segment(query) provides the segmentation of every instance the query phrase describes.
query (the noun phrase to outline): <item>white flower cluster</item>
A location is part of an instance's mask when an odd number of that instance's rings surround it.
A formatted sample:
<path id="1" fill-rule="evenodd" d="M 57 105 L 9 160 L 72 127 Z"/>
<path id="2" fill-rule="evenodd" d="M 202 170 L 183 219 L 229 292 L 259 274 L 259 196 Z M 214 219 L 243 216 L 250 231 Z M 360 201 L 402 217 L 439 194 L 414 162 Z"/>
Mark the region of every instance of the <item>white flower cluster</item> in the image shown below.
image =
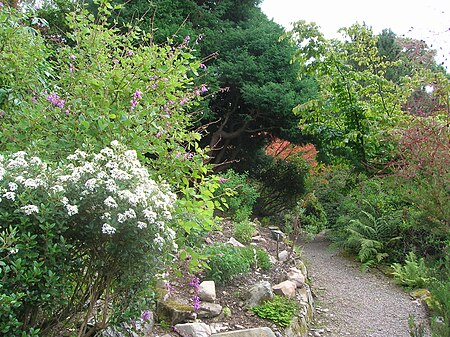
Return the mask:
<path id="1" fill-rule="evenodd" d="M 164 245 L 174 246 L 175 233 L 167 224 L 171 216 L 176 197 L 165 183 L 157 183 L 151 179 L 146 168 L 141 165 L 135 151 L 125 149 L 119 142 L 113 141 L 110 146 L 93 155 L 79 150 L 67 157 L 69 164 L 51 171 L 38 157 L 29 157 L 23 150 L 8 157 L 0 156 L 0 206 L 15 207 L 26 216 L 41 213 L 38 206 L 42 200 L 23 200 L 17 196 L 24 191 L 34 196 L 39 190 L 40 195 L 47 195 L 49 200 L 56 200 L 54 207 L 64 211 L 67 221 L 73 221 L 76 226 L 87 219 L 98 226 L 98 233 L 111 236 L 119 233 L 123 230 L 133 230 L 137 233 L 148 234 L 146 237 L 156 249 L 163 249 Z"/>
<path id="2" fill-rule="evenodd" d="M 27 190 L 35 190 L 39 188 L 46 189 L 48 185 L 48 178 L 49 172 L 47 165 L 41 161 L 39 157 L 29 157 L 25 151 L 19 151 L 7 157 L 0 155 L 0 206 L 7 207 L 18 207 L 22 213 L 28 216 L 39 213 L 39 207 L 33 204 L 28 204 L 24 198 L 19 198 L 20 194 Z"/>
<path id="3" fill-rule="evenodd" d="M 78 205 L 77 211 L 82 212 L 88 211 L 91 216 L 97 217 L 101 232 L 106 235 L 113 235 L 120 232 L 121 228 L 129 228 L 130 225 L 138 230 L 146 230 L 153 233 L 153 243 L 159 249 L 168 244 L 172 245 L 175 234 L 167 225 L 167 221 L 171 219 L 171 214 L 176 197 L 165 183 L 158 184 L 151 179 L 146 168 L 141 165 L 135 151 L 125 149 L 118 141 L 112 141 L 111 147 L 107 147 L 95 154 L 89 154 L 79 150 L 67 157 L 70 162 L 65 171 L 61 173 L 56 183 L 64 188 L 65 194 L 70 200 L 64 200 L 65 205 Z"/>

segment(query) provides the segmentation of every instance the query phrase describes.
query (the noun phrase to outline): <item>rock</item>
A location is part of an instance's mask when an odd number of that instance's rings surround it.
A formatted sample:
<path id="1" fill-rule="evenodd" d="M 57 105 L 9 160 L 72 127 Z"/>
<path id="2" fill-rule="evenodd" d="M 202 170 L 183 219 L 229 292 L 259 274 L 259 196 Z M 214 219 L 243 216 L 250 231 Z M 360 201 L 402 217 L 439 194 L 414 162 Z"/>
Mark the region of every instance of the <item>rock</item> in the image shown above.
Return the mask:
<path id="1" fill-rule="evenodd" d="M 261 327 L 259 328 L 246 329 L 235 331 L 231 331 L 222 333 L 214 334 L 210 337 L 277 337 L 274 333 L 270 328 L 266 327 Z"/>
<path id="2" fill-rule="evenodd" d="M 156 314 L 158 321 L 164 321 L 173 325 L 186 322 L 195 319 L 195 314 L 192 306 L 186 303 L 170 298 L 169 299 L 157 302 L 157 307 Z"/>
<path id="3" fill-rule="evenodd" d="M 259 243 L 263 243 L 267 242 L 267 240 L 261 236 L 260 235 L 252 237 L 252 241 Z"/>
<path id="4" fill-rule="evenodd" d="M 239 247 L 240 248 L 245 247 L 245 246 L 233 237 L 231 237 L 228 241 L 227 243 L 230 244 L 235 247 Z"/>
<path id="5" fill-rule="evenodd" d="M 305 265 L 302 261 L 298 261 L 296 267 L 299 271 L 300 270 L 303 275 L 304 275 L 305 279 L 309 278 L 308 277 L 307 269 Z"/>
<path id="6" fill-rule="evenodd" d="M 200 302 L 200 307 L 197 313 L 197 317 L 200 318 L 211 318 L 219 316 L 222 311 L 222 306 L 218 304 L 207 302 Z"/>
<path id="7" fill-rule="evenodd" d="M 268 281 L 263 281 L 253 285 L 244 293 L 245 305 L 251 307 L 259 305 L 265 301 L 273 298 L 273 293 L 271 285 Z"/>
<path id="8" fill-rule="evenodd" d="M 305 282 L 305 277 L 300 270 L 294 267 L 292 268 L 290 268 L 287 274 L 287 279 L 296 283 L 298 289 L 304 286 Z"/>
<path id="9" fill-rule="evenodd" d="M 211 329 L 207 324 L 203 323 L 188 323 L 184 324 L 175 324 L 174 329 L 180 336 L 185 337 L 210 337 L 212 333 Z"/>
<path id="10" fill-rule="evenodd" d="M 289 255 L 288 251 L 285 250 L 281 251 L 278 255 L 278 260 L 282 262 L 284 262 L 288 259 Z"/>
<path id="11" fill-rule="evenodd" d="M 229 329 L 229 327 L 227 323 L 211 323 L 210 326 L 211 330 L 213 334 L 218 333 L 222 331 L 225 331 Z"/>
<path id="12" fill-rule="evenodd" d="M 282 239 L 283 239 L 285 235 L 281 230 L 277 229 L 278 230 L 271 230 L 272 235 L 273 239 L 278 241 L 282 241 Z"/>
<path id="13" fill-rule="evenodd" d="M 215 302 L 216 298 L 215 282 L 213 281 L 204 281 L 200 283 L 198 290 L 198 295 L 201 301 L 211 302 Z"/>
<path id="14" fill-rule="evenodd" d="M 292 281 L 287 280 L 280 283 L 272 287 L 273 292 L 278 295 L 285 296 L 290 298 L 294 298 L 295 297 L 297 285 Z"/>

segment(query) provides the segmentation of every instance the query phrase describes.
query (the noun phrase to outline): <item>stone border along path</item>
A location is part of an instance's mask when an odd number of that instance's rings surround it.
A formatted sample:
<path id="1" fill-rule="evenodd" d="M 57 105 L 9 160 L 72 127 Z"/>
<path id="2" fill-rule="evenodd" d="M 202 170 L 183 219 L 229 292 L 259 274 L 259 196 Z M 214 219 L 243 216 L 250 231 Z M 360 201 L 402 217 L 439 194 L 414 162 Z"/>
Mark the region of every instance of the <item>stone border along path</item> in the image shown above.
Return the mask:
<path id="1" fill-rule="evenodd" d="M 417 321 L 424 323 L 427 327 L 426 336 L 430 336 L 426 312 L 423 305 L 413 301 L 408 294 L 396 285 L 387 277 L 377 270 L 366 272 L 360 271 L 360 264 L 344 257 L 337 252 L 328 248 L 329 242 L 320 234 L 314 241 L 300 243 L 312 283 L 313 293 L 318 297 L 315 299 L 316 311 L 315 326 L 310 331 L 310 336 L 335 337 L 409 337 L 408 318 L 409 314 L 415 315 Z"/>

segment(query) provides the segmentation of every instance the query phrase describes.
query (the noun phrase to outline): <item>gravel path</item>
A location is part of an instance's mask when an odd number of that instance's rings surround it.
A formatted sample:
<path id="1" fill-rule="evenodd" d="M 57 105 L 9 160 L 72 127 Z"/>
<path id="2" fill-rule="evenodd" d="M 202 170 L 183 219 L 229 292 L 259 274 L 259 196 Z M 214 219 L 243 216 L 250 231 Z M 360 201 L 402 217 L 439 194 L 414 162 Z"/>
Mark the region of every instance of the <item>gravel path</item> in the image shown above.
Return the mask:
<path id="1" fill-rule="evenodd" d="M 313 290 L 316 296 L 316 304 L 319 308 L 316 317 L 316 330 L 312 330 L 311 336 L 344 337 L 350 336 L 355 337 L 409 337 L 408 320 L 408 315 L 412 314 L 422 322 L 426 322 L 426 314 L 423 306 L 411 300 L 409 296 L 384 275 L 376 270 L 364 273 L 360 271 L 360 264 L 341 256 L 338 252 L 328 249 L 328 243 L 322 236 L 318 236 L 313 242 L 302 243 L 303 253 L 307 263 L 309 274 L 313 284 Z"/>

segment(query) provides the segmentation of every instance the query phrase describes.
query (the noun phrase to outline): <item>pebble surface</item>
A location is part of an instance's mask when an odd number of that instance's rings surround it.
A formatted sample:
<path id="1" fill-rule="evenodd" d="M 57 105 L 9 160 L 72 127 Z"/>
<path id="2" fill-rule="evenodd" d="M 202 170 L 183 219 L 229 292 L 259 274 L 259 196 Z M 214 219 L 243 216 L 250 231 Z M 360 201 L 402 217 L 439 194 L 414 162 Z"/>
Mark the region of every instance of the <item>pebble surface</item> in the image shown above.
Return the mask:
<path id="1" fill-rule="evenodd" d="M 342 256 L 336 251 L 329 249 L 329 242 L 320 234 L 313 242 L 302 242 L 303 256 L 306 260 L 309 276 L 312 280 L 313 290 L 316 296 L 316 303 L 318 307 L 315 326 L 310 332 L 310 336 L 337 337 L 409 337 L 408 318 L 410 314 L 414 315 L 417 321 L 425 325 L 427 330 L 425 336 L 430 336 L 426 312 L 423 305 L 415 301 L 390 279 L 376 269 L 365 273 L 360 270 L 360 264 Z"/>

